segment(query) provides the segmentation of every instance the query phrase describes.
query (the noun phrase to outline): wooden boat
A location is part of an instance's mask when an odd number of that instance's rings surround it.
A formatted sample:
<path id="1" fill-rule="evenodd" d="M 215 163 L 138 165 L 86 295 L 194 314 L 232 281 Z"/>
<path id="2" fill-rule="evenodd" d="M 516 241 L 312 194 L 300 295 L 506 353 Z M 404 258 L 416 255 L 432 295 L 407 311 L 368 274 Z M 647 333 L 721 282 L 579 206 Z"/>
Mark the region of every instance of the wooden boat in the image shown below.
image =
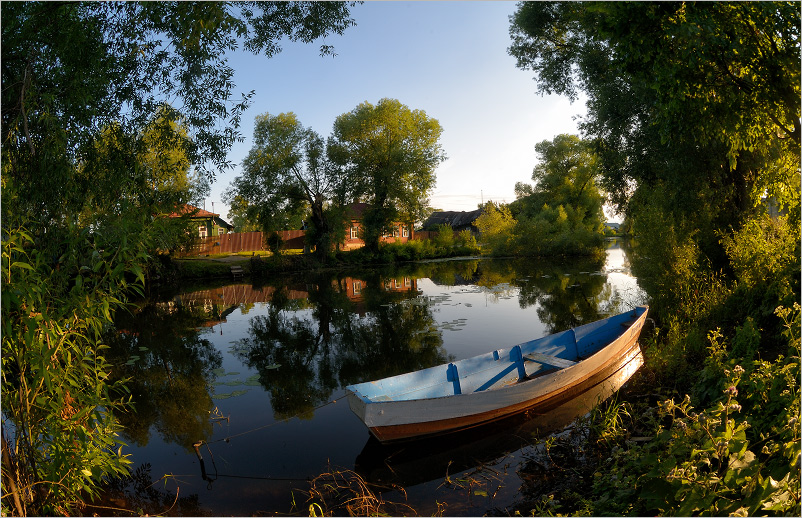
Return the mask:
<path id="1" fill-rule="evenodd" d="M 621 361 L 641 355 L 637 340 L 648 312 L 646 305 L 624 313 L 531 341 L 451 363 L 346 387 L 350 407 L 380 442 L 388 442 L 447 433 L 498 420 L 526 410 L 554 407 L 559 400 L 574 396 L 606 378 Z"/>

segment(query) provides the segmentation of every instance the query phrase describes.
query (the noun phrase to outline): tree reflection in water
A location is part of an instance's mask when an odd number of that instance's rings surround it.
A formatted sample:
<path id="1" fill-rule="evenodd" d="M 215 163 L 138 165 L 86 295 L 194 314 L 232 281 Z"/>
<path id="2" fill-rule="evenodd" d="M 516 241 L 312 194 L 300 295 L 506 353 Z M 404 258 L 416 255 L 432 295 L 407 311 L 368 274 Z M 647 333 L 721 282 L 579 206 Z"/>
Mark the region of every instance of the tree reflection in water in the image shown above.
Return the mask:
<path id="1" fill-rule="evenodd" d="M 266 314 L 254 317 L 249 322 L 248 337 L 236 342 L 232 351 L 245 365 L 258 371 L 260 383 L 269 391 L 275 418 L 281 419 L 297 415 L 310 416 L 315 407 L 330 400 L 334 391 L 349 384 L 410 371 L 444 363 L 449 360 L 443 349 L 443 342 L 428 304 L 412 302 L 417 295 L 411 278 L 407 284 L 383 277 L 376 273 L 368 273 L 361 279 L 320 275 L 310 279 L 307 285 L 312 312 L 295 312 L 281 288 L 277 288 Z"/>
<path id="2" fill-rule="evenodd" d="M 314 411 L 343 393 L 343 386 L 446 363 L 458 357 L 484 352 L 488 342 L 510 345 L 537 333 L 557 332 L 626 309 L 612 275 L 608 276 L 603 261 L 572 260 L 554 264 L 536 260 L 467 260 L 421 262 L 358 272 L 354 274 L 323 272 L 274 280 L 262 287 L 248 283 L 228 284 L 181 295 L 169 303 L 149 303 L 133 314 L 120 314 L 110 340 L 109 360 L 116 364 L 112 376 L 129 378 L 136 411 L 119 417 L 126 428 L 125 439 L 147 449 L 135 450 L 136 462 L 151 461 L 157 474 L 197 472 L 198 464 L 193 444 L 207 440 L 219 461 L 224 446 L 226 463 L 213 491 L 202 492 L 204 503 L 219 513 L 241 512 L 249 515 L 266 505 L 282 510 L 294 480 L 313 478 L 332 456 L 346 465 L 359 455 L 368 433 L 346 405 L 328 405 L 325 411 Z M 230 432 L 214 426 L 215 399 L 232 398 L 218 404 L 231 419 Z M 184 483 L 191 494 L 207 486 L 198 475 Z M 213 394 L 220 384 L 244 388 L 228 394 Z M 423 488 L 415 505 L 433 500 Z M 370 461 L 384 467 L 388 459 L 380 453 Z M 441 471 L 426 454 L 420 462 Z M 466 447 L 473 457 L 486 447 Z M 461 441 L 449 437 L 443 444 L 459 446 Z M 468 328 L 477 332 L 470 335 L 452 332 Z M 464 327 L 446 325 L 455 320 L 465 321 Z M 247 391 L 256 382 L 266 390 Z M 271 405 L 273 417 L 261 415 Z M 181 449 L 186 455 L 163 455 Z M 286 419 L 295 416 L 311 420 L 302 421 Z M 212 325 L 227 337 L 211 332 Z"/>
<path id="3" fill-rule="evenodd" d="M 127 386 L 131 392 L 134 410 L 120 415 L 119 419 L 125 428 L 124 437 L 141 446 L 148 444 L 151 427 L 155 428 L 165 442 L 177 443 L 190 452 L 194 451 L 192 444 L 201 439 L 208 439 L 212 433 L 210 414 L 214 408 L 210 391 L 215 378 L 214 370 L 222 365 L 222 355 L 209 340 L 202 338 L 203 331 L 208 323 L 222 320 L 226 316 L 215 310 L 148 304 L 135 313 L 120 312 L 115 321 L 116 330 L 108 337 L 109 350 L 106 356 L 114 366 L 111 377 L 128 379 Z"/>

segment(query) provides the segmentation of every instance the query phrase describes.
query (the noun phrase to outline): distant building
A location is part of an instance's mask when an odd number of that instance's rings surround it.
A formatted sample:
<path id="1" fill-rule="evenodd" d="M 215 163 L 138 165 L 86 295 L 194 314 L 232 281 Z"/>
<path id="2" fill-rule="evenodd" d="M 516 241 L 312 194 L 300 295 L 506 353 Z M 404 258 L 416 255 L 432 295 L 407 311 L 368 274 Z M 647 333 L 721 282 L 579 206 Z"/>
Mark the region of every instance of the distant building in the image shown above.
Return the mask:
<path id="1" fill-rule="evenodd" d="M 188 217 L 191 226 L 190 231 L 197 231 L 200 238 L 222 235 L 233 231 L 233 226 L 221 218 L 219 214 L 214 213 L 193 206 L 188 204 L 185 204 L 167 217 L 173 218 Z"/>
<path id="2" fill-rule="evenodd" d="M 482 209 L 478 209 L 469 212 L 461 211 L 437 211 L 432 213 L 424 222 L 422 226 L 423 230 L 429 231 L 436 230 L 437 225 L 450 225 L 454 232 L 460 232 L 463 230 L 470 230 L 474 235 L 478 235 L 479 231 L 475 224 L 476 219 L 483 213 Z"/>
<path id="3" fill-rule="evenodd" d="M 342 248 L 348 250 L 361 247 L 366 244 L 362 238 L 364 225 L 363 220 L 363 214 L 369 204 L 358 202 L 350 205 L 347 211 L 350 216 L 351 223 L 349 229 L 347 229 L 344 243 Z M 392 223 L 392 230 L 381 237 L 380 241 L 389 243 L 396 242 L 406 242 L 413 238 L 413 229 L 408 225 L 397 221 Z"/>

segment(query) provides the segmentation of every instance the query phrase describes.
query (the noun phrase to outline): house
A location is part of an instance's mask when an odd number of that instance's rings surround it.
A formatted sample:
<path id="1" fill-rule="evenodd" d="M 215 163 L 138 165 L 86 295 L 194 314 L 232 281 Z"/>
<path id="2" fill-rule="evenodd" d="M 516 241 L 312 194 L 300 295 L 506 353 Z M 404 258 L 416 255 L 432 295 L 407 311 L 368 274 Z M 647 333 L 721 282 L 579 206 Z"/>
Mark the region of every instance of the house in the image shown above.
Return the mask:
<path id="1" fill-rule="evenodd" d="M 478 235 L 479 231 L 475 224 L 476 219 L 482 214 L 483 209 L 477 209 L 469 212 L 463 211 L 437 211 L 432 213 L 424 222 L 422 226 L 422 230 L 431 231 L 436 230 L 437 225 L 450 225 L 454 232 L 460 232 L 464 230 L 470 230 L 473 235 Z"/>
<path id="2" fill-rule="evenodd" d="M 368 205 L 367 203 L 356 202 L 349 205 L 348 210 L 351 222 L 350 227 L 346 230 L 346 234 L 342 249 L 348 250 L 364 246 L 365 244 L 362 238 L 363 214 Z M 413 238 L 413 231 L 411 226 L 400 222 L 393 222 L 391 231 L 384 235 L 381 239 L 382 242 L 390 243 L 397 242 L 406 242 Z"/>
<path id="3" fill-rule="evenodd" d="M 172 218 L 187 217 L 191 223 L 191 230 L 197 229 L 198 235 L 201 238 L 213 236 L 217 236 L 232 232 L 233 226 L 221 218 L 219 214 L 214 213 L 193 206 L 185 203 L 183 206 L 168 216 Z"/>
<path id="4" fill-rule="evenodd" d="M 605 227 L 610 229 L 616 232 L 620 231 L 621 224 L 616 222 L 605 222 L 604 225 Z"/>

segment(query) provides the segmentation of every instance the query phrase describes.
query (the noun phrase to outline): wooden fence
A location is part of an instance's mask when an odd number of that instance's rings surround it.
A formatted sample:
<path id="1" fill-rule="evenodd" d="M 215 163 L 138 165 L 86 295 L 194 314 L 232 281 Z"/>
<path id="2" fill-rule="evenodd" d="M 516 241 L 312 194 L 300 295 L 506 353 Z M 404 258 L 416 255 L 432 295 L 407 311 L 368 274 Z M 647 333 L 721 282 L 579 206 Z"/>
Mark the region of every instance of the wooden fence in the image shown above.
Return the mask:
<path id="1" fill-rule="evenodd" d="M 242 233 L 231 233 L 203 238 L 199 238 L 189 251 L 184 255 L 203 255 L 262 251 L 268 249 L 263 232 L 246 232 Z M 283 241 L 281 250 L 297 249 L 303 249 L 305 245 L 305 230 L 292 230 L 278 232 Z M 411 240 L 423 240 L 430 239 L 437 235 L 437 231 L 415 231 Z"/>
<path id="2" fill-rule="evenodd" d="M 189 255 L 205 255 L 223 253 L 249 252 L 267 250 L 263 232 L 246 232 L 242 233 L 231 233 L 203 238 L 199 238 L 198 242 L 193 246 Z M 305 230 L 293 230 L 277 232 L 283 238 L 282 250 L 297 249 L 304 249 Z"/>

